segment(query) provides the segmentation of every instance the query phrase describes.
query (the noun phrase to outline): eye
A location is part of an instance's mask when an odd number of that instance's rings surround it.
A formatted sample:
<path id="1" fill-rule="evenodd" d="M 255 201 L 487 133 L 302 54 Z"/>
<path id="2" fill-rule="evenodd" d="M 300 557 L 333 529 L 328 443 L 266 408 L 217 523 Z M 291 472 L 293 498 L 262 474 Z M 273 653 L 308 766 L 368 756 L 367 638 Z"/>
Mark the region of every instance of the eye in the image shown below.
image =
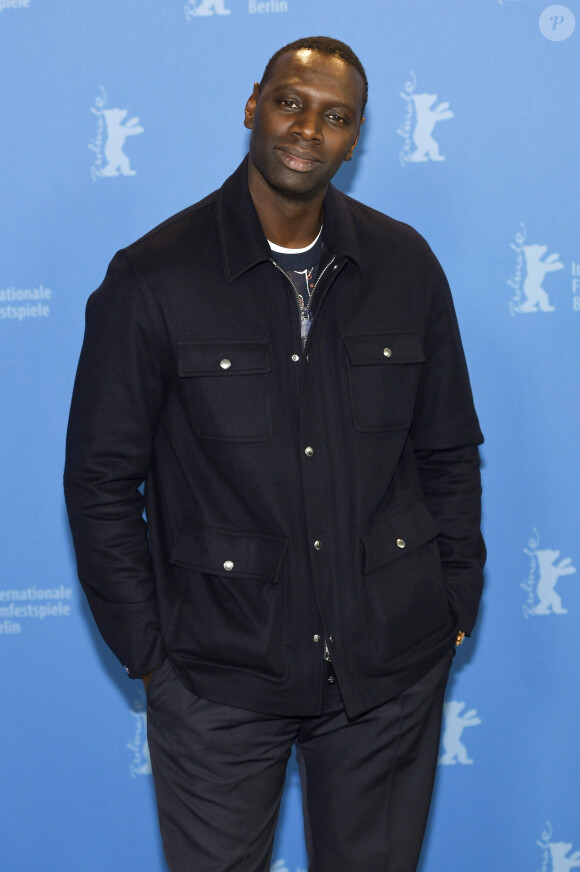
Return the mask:
<path id="1" fill-rule="evenodd" d="M 348 120 L 343 116 L 336 113 L 330 113 L 326 116 L 334 123 L 341 124 L 347 124 Z"/>
<path id="2" fill-rule="evenodd" d="M 299 107 L 296 101 L 292 99 L 283 99 L 278 101 L 279 105 L 284 108 L 291 109 L 299 108 Z"/>

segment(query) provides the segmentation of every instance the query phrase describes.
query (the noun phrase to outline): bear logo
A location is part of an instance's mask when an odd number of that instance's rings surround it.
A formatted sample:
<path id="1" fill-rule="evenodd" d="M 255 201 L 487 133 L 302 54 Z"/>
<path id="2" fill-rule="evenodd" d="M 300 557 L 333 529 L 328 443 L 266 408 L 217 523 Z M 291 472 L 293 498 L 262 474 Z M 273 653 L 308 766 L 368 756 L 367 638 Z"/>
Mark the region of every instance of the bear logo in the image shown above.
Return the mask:
<path id="1" fill-rule="evenodd" d="M 548 272 L 556 271 L 562 269 L 564 264 L 558 260 L 560 254 L 554 253 L 543 259 L 547 251 L 548 246 L 536 244 L 532 245 L 523 245 L 522 249 L 524 253 L 527 273 L 524 280 L 523 289 L 526 298 L 519 307 L 519 311 L 525 313 L 535 312 L 539 310 L 546 312 L 554 311 L 554 306 L 550 305 L 548 294 L 542 286 L 545 277 Z"/>
<path id="2" fill-rule="evenodd" d="M 98 171 L 98 176 L 113 177 L 121 174 L 127 176 L 137 175 L 135 170 L 131 169 L 129 159 L 123 151 L 123 147 L 128 136 L 136 135 L 144 132 L 144 128 L 140 125 L 137 117 L 130 118 L 124 125 L 123 122 L 127 114 L 127 110 L 113 108 L 101 110 L 101 114 L 105 118 L 107 139 L 104 146 L 104 155 L 108 163 Z"/>
<path id="3" fill-rule="evenodd" d="M 550 842 L 547 846 L 550 850 L 552 862 L 552 872 L 567 872 L 574 868 L 580 868 L 580 850 L 576 851 L 570 855 L 569 853 L 573 847 L 572 843 L 558 842 Z"/>
<path id="4" fill-rule="evenodd" d="M 214 10 L 219 15 L 229 15 L 231 11 L 225 7 L 225 0 L 199 0 L 189 0 L 184 9 L 186 18 L 189 20 L 194 17 L 209 16 L 214 14 Z"/>
<path id="5" fill-rule="evenodd" d="M 564 558 L 557 563 L 556 562 L 560 556 L 560 550 L 542 549 L 536 549 L 532 550 L 524 549 L 524 553 L 536 560 L 538 571 L 538 579 L 536 589 L 537 604 L 528 610 L 528 614 L 534 615 L 565 614 L 569 611 L 563 607 L 561 596 L 555 591 L 556 584 L 560 577 L 576 573 L 576 568 L 572 565 L 571 558 Z"/>
<path id="6" fill-rule="evenodd" d="M 270 867 L 270 872 L 290 872 L 290 870 L 286 864 L 285 860 L 281 859 L 281 860 L 274 861 Z M 308 872 L 305 870 L 298 868 L 297 867 L 296 872 Z"/>
<path id="7" fill-rule="evenodd" d="M 130 775 L 134 778 L 141 775 L 148 775 L 152 774 L 150 754 L 147 739 L 147 714 L 145 705 L 140 700 L 136 700 L 131 709 L 131 713 L 134 718 L 134 734 L 132 740 L 128 743 L 126 747 L 133 752 L 133 759 L 129 767 Z"/>
<path id="8" fill-rule="evenodd" d="M 465 764 L 472 764 L 473 760 L 469 758 L 467 749 L 461 740 L 462 733 L 466 727 L 476 726 L 482 723 L 475 709 L 468 710 L 465 714 L 461 714 L 465 706 L 465 702 L 451 701 L 444 704 L 444 725 L 442 741 L 444 752 L 438 762 L 443 765 Z"/>
<path id="9" fill-rule="evenodd" d="M 416 148 L 414 152 L 409 155 L 408 160 L 412 162 L 423 162 L 429 159 L 433 161 L 442 161 L 446 159 L 440 153 L 438 144 L 432 135 L 436 123 L 454 117 L 454 113 L 449 108 L 449 102 L 439 103 L 435 108 L 431 108 L 437 99 L 437 94 L 423 93 L 419 94 L 413 93 L 402 94 L 403 98 L 414 103 L 415 111 L 415 126 L 412 136 Z"/>

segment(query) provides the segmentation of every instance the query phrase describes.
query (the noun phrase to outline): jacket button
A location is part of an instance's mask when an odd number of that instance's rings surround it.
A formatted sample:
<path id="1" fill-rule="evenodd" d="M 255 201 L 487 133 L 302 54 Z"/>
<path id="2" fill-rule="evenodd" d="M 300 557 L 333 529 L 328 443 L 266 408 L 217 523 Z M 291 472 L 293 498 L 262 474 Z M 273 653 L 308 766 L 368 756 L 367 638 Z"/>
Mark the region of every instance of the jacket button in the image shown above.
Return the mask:
<path id="1" fill-rule="evenodd" d="M 305 448 L 305 455 L 308 457 L 312 457 L 314 453 L 314 451 L 312 447 L 309 446 Z"/>
<path id="2" fill-rule="evenodd" d="M 398 538 L 396 541 L 397 546 L 402 549 L 406 547 L 406 543 L 404 539 Z"/>
<path id="3" fill-rule="evenodd" d="M 314 545 L 314 549 L 318 551 L 322 548 L 321 547 L 322 544 L 320 540 L 316 540 L 313 544 Z"/>
<path id="4" fill-rule="evenodd" d="M 227 571 L 232 571 L 234 567 L 234 563 L 230 560 L 226 560 L 223 565 L 224 569 Z"/>
<path id="5" fill-rule="evenodd" d="M 221 369 L 225 370 L 229 369 L 231 366 L 231 361 L 228 359 L 222 359 L 219 364 Z"/>
<path id="6" fill-rule="evenodd" d="M 313 641 L 316 643 L 318 643 L 320 641 L 320 637 L 321 638 L 319 634 L 315 634 L 313 637 Z"/>
<path id="7" fill-rule="evenodd" d="M 383 350 L 383 355 L 388 358 L 389 358 L 392 356 L 392 352 L 390 348 L 386 347 Z"/>
<path id="8" fill-rule="evenodd" d="M 300 358 L 298 354 L 294 354 L 290 357 L 293 362 L 297 362 L 301 359 Z"/>

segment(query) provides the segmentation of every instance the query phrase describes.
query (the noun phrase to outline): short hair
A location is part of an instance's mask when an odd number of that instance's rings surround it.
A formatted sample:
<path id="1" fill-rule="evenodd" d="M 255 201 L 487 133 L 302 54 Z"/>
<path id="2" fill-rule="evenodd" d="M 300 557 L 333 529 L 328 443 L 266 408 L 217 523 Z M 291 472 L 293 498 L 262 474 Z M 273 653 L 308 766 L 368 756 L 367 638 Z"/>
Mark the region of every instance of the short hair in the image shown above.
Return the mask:
<path id="1" fill-rule="evenodd" d="M 322 36 L 315 36 L 298 39 L 282 47 L 271 57 L 266 66 L 260 82 L 261 88 L 271 76 L 274 65 L 281 56 L 289 52 L 306 49 L 333 57 L 337 57 L 354 67 L 361 77 L 364 85 L 362 110 L 361 115 L 364 111 L 368 98 L 368 79 L 364 68 L 360 60 L 353 50 L 348 45 L 341 41 L 330 37 Z"/>

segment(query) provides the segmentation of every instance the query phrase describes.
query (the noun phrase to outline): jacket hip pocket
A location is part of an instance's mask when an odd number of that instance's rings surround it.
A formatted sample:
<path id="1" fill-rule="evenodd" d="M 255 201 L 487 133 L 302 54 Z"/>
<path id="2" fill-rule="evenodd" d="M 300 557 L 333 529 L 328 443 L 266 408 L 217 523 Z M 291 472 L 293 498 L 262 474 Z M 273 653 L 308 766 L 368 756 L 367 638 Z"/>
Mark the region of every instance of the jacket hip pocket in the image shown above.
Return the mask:
<path id="1" fill-rule="evenodd" d="M 283 652 L 283 586 L 279 582 L 287 547 L 287 539 L 257 533 L 191 525 L 185 528 L 171 555 L 171 563 L 180 577 L 181 599 L 169 640 L 170 655 L 177 661 L 202 662 L 206 664 L 251 672 L 273 680 L 283 679 L 285 671 Z"/>
<path id="2" fill-rule="evenodd" d="M 374 333 L 343 335 L 348 357 L 347 363 L 354 428 L 364 432 L 386 431 L 410 426 L 412 420 L 415 392 L 420 368 L 425 359 L 416 331 L 383 331 Z"/>
<path id="3" fill-rule="evenodd" d="M 270 377 L 271 365 L 267 340 L 227 340 L 200 339 L 177 341 L 178 373 L 187 395 L 187 402 L 194 432 L 203 438 L 227 442 L 255 442 L 269 440 L 272 435 L 272 424 L 270 390 Z"/>
<path id="4" fill-rule="evenodd" d="M 369 529 L 362 537 L 363 565 L 375 639 L 375 649 L 379 662 L 386 662 L 406 652 L 431 644 L 433 638 L 451 634 L 454 619 L 452 615 L 445 587 L 437 538 L 439 528 L 422 500 L 415 500 L 375 519 Z"/>

